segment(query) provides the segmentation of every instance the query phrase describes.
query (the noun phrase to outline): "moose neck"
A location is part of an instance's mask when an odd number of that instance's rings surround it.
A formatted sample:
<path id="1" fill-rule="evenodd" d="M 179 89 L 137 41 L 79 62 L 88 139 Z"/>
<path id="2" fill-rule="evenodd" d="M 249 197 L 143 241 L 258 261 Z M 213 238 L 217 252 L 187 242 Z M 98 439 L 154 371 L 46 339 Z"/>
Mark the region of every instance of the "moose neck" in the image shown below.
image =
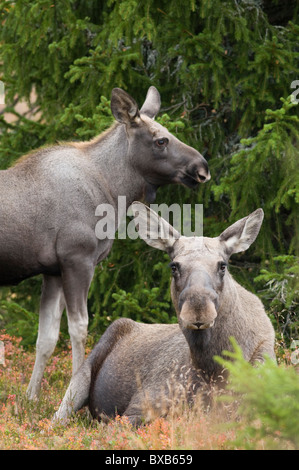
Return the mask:
<path id="1" fill-rule="evenodd" d="M 154 201 L 157 188 L 147 183 L 144 177 L 138 172 L 134 166 L 134 155 L 130 154 L 129 142 L 126 133 L 125 126 L 117 123 L 89 144 L 89 154 L 93 161 L 100 175 L 99 184 L 101 185 L 103 178 L 106 182 L 106 186 L 116 206 L 118 201 L 118 196 L 126 196 L 127 209 L 134 200 L 145 200 L 150 203 Z M 143 158 L 143 155 L 137 155 L 137 158 Z"/>
<path id="2" fill-rule="evenodd" d="M 209 350 L 213 336 L 212 328 L 207 329 L 203 330 L 195 330 L 183 328 L 182 330 L 190 349 L 190 352 L 193 365 L 196 369 L 205 370 L 208 374 L 207 368 L 207 364 L 209 369 L 213 366 L 212 362 L 212 358 L 210 354 L 209 355 Z M 208 358 L 208 363 L 206 362 Z"/>
<path id="3" fill-rule="evenodd" d="M 239 305 L 237 284 L 228 272 L 224 287 L 219 296 L 219 306 L 217 310 L 217 317 L 213 327 L 201 330 L 197 330 L 182 328 L 182 331 L 187 341 L 189 346 L 192 363 L 195 368 L 201 371 L 203 375 L 216 380 L 218 376 L 223 376 L 223 368 L 213 359 L 215 355 L 221 355 L 224 350 L 230 349 L 230 337 L 233 333 L 224 327 L 228 325 L 228 318 L 230 318 L 230 324 L 234 324 L 234 320 L 235 312 L 238 312 L 238 305 Z"/>

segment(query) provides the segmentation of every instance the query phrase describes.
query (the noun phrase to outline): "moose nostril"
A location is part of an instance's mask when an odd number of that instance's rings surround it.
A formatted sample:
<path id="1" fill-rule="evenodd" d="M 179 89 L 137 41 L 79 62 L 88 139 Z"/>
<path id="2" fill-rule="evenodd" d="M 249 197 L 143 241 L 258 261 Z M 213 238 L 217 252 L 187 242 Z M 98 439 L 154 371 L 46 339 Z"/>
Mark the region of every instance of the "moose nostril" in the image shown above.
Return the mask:
<path id="1" fill-rule="evenodd" d="M 206 180 L 206 176 L 202 175 L 198 173 L 199 180 L 202 182 L 205 182 Z"/>
<path id="2" fill-rule="evenodd" d="M 205 172 L 204 170 L 200 172 L 198 170 L 198 177 L 201 182 L 205 182 L 210 180 L 211 176 L 210 177 L 210 173 L 209 171 Z"/>

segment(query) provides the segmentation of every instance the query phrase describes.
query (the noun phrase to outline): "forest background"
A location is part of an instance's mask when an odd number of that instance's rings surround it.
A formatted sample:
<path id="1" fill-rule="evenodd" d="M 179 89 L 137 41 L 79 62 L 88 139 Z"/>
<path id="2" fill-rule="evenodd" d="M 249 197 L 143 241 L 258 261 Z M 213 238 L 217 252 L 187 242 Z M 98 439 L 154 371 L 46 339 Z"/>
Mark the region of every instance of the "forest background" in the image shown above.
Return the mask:
<path id="1" fill-rule="evenodd" d="M 279 362 L 292 367 L 286 370 L 267 364 L 263 371 L 248 368 L 240 357 L 231 373 L 235 387 L 247 392 L 249 420 L 258 425 L 259 437 L 270 430 L 276 446 L 284 439 L 298 449 L 298 379 L 289 354 L 299 338 L 299 232 L 299 105 L 299 7 L 297 1 L 269 0 L 145 0 L 141 2 L 134 0 L 0 0 L 0 80 L 5 86 L 5 104 L 0 106 L 0 168 L 5 169 L 30 150 L 59 141 L 91 139 L 111 125 L 110 97 L 113 87 L 122 87 L 142 105 L 149 86 L 155 85 L 161 94 L 162 107 L 158 120 L 183 141 L 199 150 L 209 162 L 212 180 L 193 192 L 181 186 L 169 186 L 159 189 L 156 203 L 204 204 L 204 235 L 216 236 L 231 223 L 260 207 L 264 208 L 265 218 L 259 237 L 249 250 L 232 258 L 229 270 L 238 281 L 261 298 L 276 330 L 276 350 Z M 57 429 L 40 416 L 51 416 L 68 383 L 72 360 L 63 352 L 50 364 L 43 383 L 45 401 L 33 406 L 27 403 L 24 397 L 32 366 L 38 326 L 38 312 L 42 278 L 38 276 L 16 286 L 0 288 L 0 340 L 5 341 L 6 367 L 0 368 L 1 399 L 0 448 L 133 448 L 154 448 L 173 448 L 174 425 L 164 422 L 142 430 L 129 441 L 130 432 L 108 427 L 97 429 L 75 421 L 77 428 Z M 167 255 L 150 248 L 140 240 L 116 240 L 108 257 L 97 267 L 90 291 L 88 303 L 90 317 L 88 349 L 114 319 L 124 316 L 146 322 L 176 322 L 176 316 L 170 300 L 169 285 L 170 277 Z M 180 426 L 178 446 L 223 448 L 228 438 L 211 435 L 209 423 L 201 416 Z M 69 351 L 67 320 L 64 314 L 59 344 L 60 351 Z M 183 429 L 190 432 L 186 442 L 182 443 Z M 23 102 L 27 105 L 25 114 L 18 111 Z M 153 436 L 158 436 L 159 444 L 153 444 Z M 246 426 L 246 443 L 251 435 Z"/>
<path id="2" fill-rule="evenodd" d="M 112 88 L 120 87 L 128 91 L 141 106 L 149 86 L 155 85 L 161 93 L 162 107 L 158 120 L 183 141 L 198 149 L 209 162 L 212 180 L 193 193 L 184 187 L 170 186 L 158 190 L 157 203 L 204 204 L 204 235 L 216 236 L 230 223 L 262 206 L 266 215 L 260 235 L 249 251 L 232 259 L 230 269 L 238 281 L 261 297 L 276 329 L 278 341 L 285 346 L 298 337 L 299 304 L 298 281 L 299 159 L 298 155 L 299 119 L 296 90 L 299 84 L 299 46 L 298 3 L 294 1 L 226 0 L 143 1 L 127 0 L 66 0 L 4 1 L 0 3 L 1 26 L 0 45 L 0 78 L 5 86 L 5 105 L 0 108 L 0 165 L 3 170 L 28 151 L 57 141 L 90 139 L 110 126 L 113 121 L 109 101 Z M 147 247 L 142 241 L 116 240 L 111 253 L 97 268 L 89 296 L 90 332 L 99 336 L 110 323 L 120 315 L 146 322 L 163 322 L 176 321 L 169 293 L 169 270 L 166 256 Z M 9 333 L 23 337 L 24 346 L 34 345 L 37 332 L 41 278 L 37 277 L 25 281 L 17 287 L 1 289 L 0 323 Z M 28 107 L 25 116 L 16 112 L 17 104 L 25 100 Z M 61 339 L 67 339 L 66 321 L 64 317 Z"/>

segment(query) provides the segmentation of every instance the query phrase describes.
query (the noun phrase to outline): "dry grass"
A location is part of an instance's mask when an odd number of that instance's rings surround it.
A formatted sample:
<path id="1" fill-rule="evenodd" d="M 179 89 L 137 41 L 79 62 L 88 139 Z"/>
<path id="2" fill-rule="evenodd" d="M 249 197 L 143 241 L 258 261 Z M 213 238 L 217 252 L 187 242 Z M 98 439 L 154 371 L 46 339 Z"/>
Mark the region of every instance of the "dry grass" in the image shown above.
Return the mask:
<path id="1" fill-rule="evenodd" d="M 204 413 L 199 404 L 191 409 L 176 410 L 165 419 L 157 418 L 152 423 L 133 428 L 125 417 L 117 417 L 106 424 L 92 420 L 87 409 L 83 409 L 72 418 L 67 425 L 52 423 L 51 419 L 58 408 L 71 376 L 71 348 L 59 351 L 57 356 L 52 357 L 44 376 L 40 401 L 29 402 L 26 397 L 26 390 L 33 367 L 35 354 L 24 350 L 20 345 L 21 340 L 0 332 L 0 340 L 5 344 L 5 364 L 0 366 L 0 450 L 42 449 L 47 450 L 210 450 L 246 449 L 248 442 L 238 440 L 237 434 L 241 424 L 239 419 L 237 427 L 233 408 L 225 408 L 223 404 L 213 412 Z M 260 449 L 266 448 L 263 441 L 254 442 L 254 447 Z"/>
<path id="2" fill-rule="evenodd" d="M 226 449 L 231 448 L 231 442 L 234 437 L 234 432 L 223 427 L 221 422 L 213 416 L 198 412 L 198 407 L 193 411 L 182 411 L 181 416 L 170 416 L 166 419 L 160 418 L 154 420 L 151 424 L 143 425 L 136 429 L 131 426 L 125 417 L 118 417 L 106 424 L 92 420 L 87 410 L 81 410 L 67 425 L 53 424 L 51 418 L 58 407 L 68 384 L 71 374 L 71 354 L 70 349 L 59 351 L 58 355 L 53 357 L 46 370 L 42 385 L 42 393 L 39 401 L 32 403 L 26 399 L 26 388 L 30 378 L 34 362 L 34 352 L 26 352 L 20 345 L 21 338 L 13 338 L 4 333 L 0 337 L 5 346 L 5 364 L 0 366 L 0 449 L 80 449 L 123 450 Z"/>

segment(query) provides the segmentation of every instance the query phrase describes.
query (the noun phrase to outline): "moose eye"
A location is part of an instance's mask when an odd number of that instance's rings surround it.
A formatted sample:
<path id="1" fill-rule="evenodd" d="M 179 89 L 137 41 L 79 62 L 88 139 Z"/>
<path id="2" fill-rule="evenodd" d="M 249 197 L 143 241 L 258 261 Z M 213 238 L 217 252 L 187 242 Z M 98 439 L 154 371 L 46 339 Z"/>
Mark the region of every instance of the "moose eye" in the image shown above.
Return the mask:
<path id="1" fill-rule="evenodd" d="M 223 275 L 224 275 L 224 274 L 226 270 L 227 264 L 224 262 L 220 262 L 219 265 L 220 274 Z"/>
<path id="2" fill-rule="evenodd" d="M 160 138 L 155 141 L 156 146 L 160 148 L 166 147 L 169 141 L 167 138 Z"/>

